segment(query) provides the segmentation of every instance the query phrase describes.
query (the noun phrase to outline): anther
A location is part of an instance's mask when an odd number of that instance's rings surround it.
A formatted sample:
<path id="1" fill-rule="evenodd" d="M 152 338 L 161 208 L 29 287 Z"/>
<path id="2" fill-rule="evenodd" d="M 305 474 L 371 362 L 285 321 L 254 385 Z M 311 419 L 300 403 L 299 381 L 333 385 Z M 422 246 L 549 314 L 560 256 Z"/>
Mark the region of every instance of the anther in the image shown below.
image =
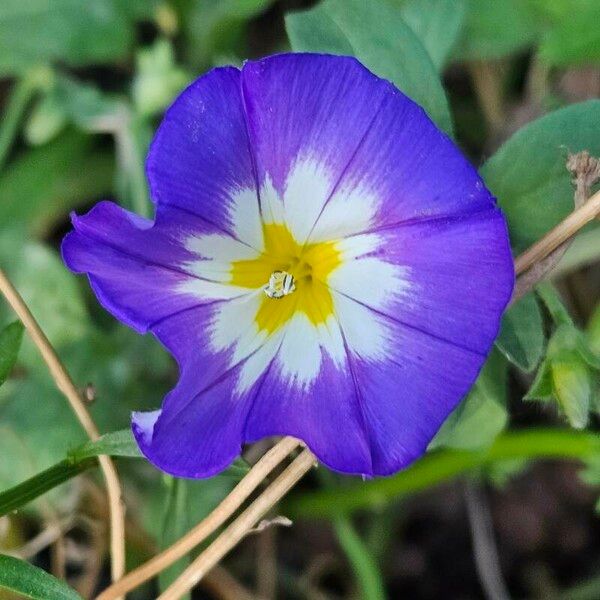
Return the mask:
<path id="1" fill-rule="evenodd" d="M 296 288 L 294 276 L 285 271 L 274 271 L 270 276 L 268 284 L 263 287 L 264 291 L 267 296 L 272 299 L 279 299 L 294 292 Z"/>

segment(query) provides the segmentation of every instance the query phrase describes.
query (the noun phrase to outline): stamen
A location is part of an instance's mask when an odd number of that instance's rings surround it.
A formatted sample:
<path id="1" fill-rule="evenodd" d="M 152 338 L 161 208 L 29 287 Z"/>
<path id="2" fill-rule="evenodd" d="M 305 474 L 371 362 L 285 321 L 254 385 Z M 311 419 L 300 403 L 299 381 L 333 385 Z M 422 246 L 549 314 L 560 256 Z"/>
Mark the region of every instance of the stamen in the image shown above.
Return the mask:
<path id="1" fill-rule="evenodd" d="M 266 295 L 272 299 L 279 299 L 292 293 L 296 290 L 295 279 L 291 274 L 285 271 L 274 271 L 270 276 L 268 284 L 263 288 Z"/>

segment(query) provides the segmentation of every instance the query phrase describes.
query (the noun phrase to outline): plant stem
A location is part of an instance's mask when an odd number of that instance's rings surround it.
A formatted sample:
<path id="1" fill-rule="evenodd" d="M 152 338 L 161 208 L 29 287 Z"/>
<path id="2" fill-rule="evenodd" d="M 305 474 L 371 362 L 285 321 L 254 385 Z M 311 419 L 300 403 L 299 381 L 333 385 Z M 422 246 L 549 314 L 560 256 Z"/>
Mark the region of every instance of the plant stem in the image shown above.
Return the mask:
<path id="1" fill-rule="evenodd" d="M 263 493 L 210 544 L 166 591 L 159 596 L 158 600 L 177 600 L 185 593 L 189 591 L 231 550 L 244 538 L 257 523 L 315 464 L 316 460 L 313 454 L 306 448 Z"/>
<path id="2" fill-rule="evenodd" d="M 368 600 L 385 600 L 385 588 L 377 562 L 368 545 L 361 539 L 348 515 L 339 515 L 332 519 L 334 529 L 339 543 L 351 565 L 360 588 L 360 596 Z M 321 469 L 318 473 L 319 478 L 324 485 L 325 489 L 333 487 L 335 480 L 330 472 Z"/>
<path id="3" fill-rule="evenodd" d="M 367 600 L 386 600 L 385 592 L 382 577 L 376 562 L 369 552 L 365 544 L 356 531 L 348 516 L 338 516 L 333 519 L 333 525 L 339 542 L 352 566 L 357 579 L 360 585 L 361 597 Z"/>
<path id="4" fill-rule="evenodd" d="M 295 449 L 299 446 L 299 442 L 293 438 L 285 437 L 266 453 L 260 459 L 249 472 L 214 511 L 174 544 L 112 585 L 101 593 L 96 600 L 113 600 L 135 588 L 155 576 L 176 561 L 188 553 L 230 518 L 233 514 L 264 480 L 272 470 L 276 467 Z"/>
<path id="5" fill-rule="evenodd" d="M 382 506 L 403 496 L 424 490 L 482 466 L 505 460 L 547 458 L 584 459 L 600 453 L 600 436 L 590 432 L 556 429 L 536 429 L 523 431 L 505 432 L 487 449 L 479 451 L 444 450 L 431 452 L 410 467 L 390 477 L 347 485 L 341 490 L 324 490 L 308 493 L 284 504 L 283 510 L 292 517 L 332 517 L 362 509 Z"/>
<path id="6" fill-rule="evenodd" d="M 51 344 L 20 295 L 2 270 L 0 270 L 0 290 L 25 327 L 44 360 L 58 388 L 66 397 L 81 425 L 91 440 L 95 441 L 100 437 L 98 429 L 81 399 L 75 385 Z M 111 572 L 113 580 L 121 578 L 125 570 L 125 545 L 124 508 L 122 504 L 122 494 L 117 472 L 112 461 L 108 456 L 102 455 L 98 459 L 106 484 L 109 506 L 111 542 Z"/>

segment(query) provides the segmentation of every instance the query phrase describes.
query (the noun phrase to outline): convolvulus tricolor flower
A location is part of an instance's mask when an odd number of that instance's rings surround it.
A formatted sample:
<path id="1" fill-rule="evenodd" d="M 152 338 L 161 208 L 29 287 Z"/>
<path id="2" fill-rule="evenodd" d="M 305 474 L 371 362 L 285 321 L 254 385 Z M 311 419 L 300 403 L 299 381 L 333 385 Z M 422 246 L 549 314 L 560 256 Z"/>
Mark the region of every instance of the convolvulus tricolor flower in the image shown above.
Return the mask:
<path id="1" fill-rule="evenodd" d="M 177 359 L 181 377 L 158 411 L 133 414 L 133 430 L 143 453 L 158 467 L 176 476 L 205 477 L 223 470 L 239 453 L 242 444 L 272 435 L 288 434 L 302 439 L 323 463 L 338 471 L 370 476 L 393 473 L 422 455 L 435 432 L 472 385 L 497 334 L 500 317 L 513 289 L 513 268 L 505 220 L 478 175 L 447 136 L 438 130 L 423 110 L 389 83 L 373 75 L 352 58 L 304 54 L 285 54 L 209 72 L 184 91 L 169 109 L 149 151 L 147 171 L 156 213 L 154 222 L 102 201 L 85 216 L 73 216 L 74 230 L 63 241 L 63 259 L 73 271 L 87 274 L 99 300 L 114 316 L 140 332 L 151 331 Z"/>

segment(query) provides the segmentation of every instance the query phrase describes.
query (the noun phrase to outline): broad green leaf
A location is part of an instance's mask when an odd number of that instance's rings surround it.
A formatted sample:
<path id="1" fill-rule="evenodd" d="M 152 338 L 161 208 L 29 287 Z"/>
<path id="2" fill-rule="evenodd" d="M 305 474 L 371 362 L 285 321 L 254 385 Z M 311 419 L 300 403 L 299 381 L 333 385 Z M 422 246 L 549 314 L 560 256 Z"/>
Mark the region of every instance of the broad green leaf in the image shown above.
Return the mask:
<path id="1" fill-rule="evenodd" d="M 0 588 L 11 591 L 34 600 L 82 600 L 79 594 L 65 583 L 37 567 L 25 561 L 5 555 L 0 555 Z"/>
<path id="2" fill-rule="evenodd" d="M 490 445 L 501 431 L 505 428 L 508 418 L 506 407 L 506 386 L 507 364 L 504 358 L 496 352 L 492 352 L 481 373 L 467 397 L 463 400 L 446 421 L 430 445 L 430 449 L 445 447 L 468 450 L 481 448 Z"/>
<path id="3" fill-rule="evenodd" d="M 0 493 L 0 516 L 5 515 L 26 505 L 40 496 L 85 471 L 97 465 L 97 461 L 91 458 L 80 461 L 65 460 L 39 473 L 25 481 L 14 486 Z"/>
<path id="4" fill-rule="evenodd" d="M 458 60 L 481 60 L 502 57 L 528 47 L 532 45 L 538 37 L 539 27 L 535 14 L 530 5 L 524 0 L 468 0 L 466 21 L 461 38 L 454 54 Z"/>
<path id="5" fill-rule="evenodd" d="M 337 54 L 352 54 L 369 69 L 379 76 L 389 80 L 424 108 L 437 125 L 447 132 L 451 132 L 452 126 L 447 100 L 435 67 L 426 50 L 411 29 L 404 22 L 400 9 L 384 0 L 325 0 L 310 11 L 288 14 L 286 18 L 286 28 L 293 50 L 299 52 L 321 52 Z"/>
<path id="6" fill-rule="evenodd" d="M 564 66 L 582 64 L 596 64 L 600 62 L 600 3 L 596 0 L 580 0 L 577 5 L 566 11 L 550 28 L 544 36 L 539 49 L 540 57 L 552 66 Z"/>
<path id="7" fill-rule="evenodd" d="M 78 0 L 3 0 L 0 4 L 0 76 L 18 73 L 32 65 L 45 62 L 60 61 L 76 66 L 106 61 L 125 56 L 134 38 L 131 24 L 116 0 L 95 0 L 89 3 Z"/>
<path id="8" fill-rule="evenodd" d="M 412 29 L 428 52 L 437 70 L 441 72 L 460 36 L 466 16 L 467 0 L 432 0 L 425 2 L 421 0 L 395 0 L 401 7 L 401 14 L 407 25 Z"/>
<path id="9" fill-rule="evenodd" d="M 136 442 L 130 429 L 126 429 L 105 434 L 98 440 L 93 442 L 91 441 L 71 451 L 69 455 L 72 459 L 78 461 L 86 458 L 104 455 L 137 458 L 142 458 L 143 456 Z"/>
<path id="10" fill-rule="evenodd" d="M 23 336 L 23 324 L 19 321 L 15 321 L 0 330 L 0 386 L 4 383 L 8 377 L 17 359 Z"/>
<path id="11" fill-rule="evenodd" d="M 514 251 L 519 253 L 538 239 L 573 210 L 573 189 L 570 175 L 565 166 L 568 153 L 575 153 L 587 149 L 592 155 L 600 156 L 600 100 L 592 100 L 555 111 L 523 127 L 506 142 L 482 167 L 481 172 L 487 185 L 496 196 L 507 218 Z"/>
<path id="12" fill-rule="evenodd" d="M 114 172 L 114 160 L 109 153 L 93 148 L 93 137 L 73 131 L 68 131 L 47 145 L 31 150 L 12 163 L 0 176 L 0 223 L 13 226 L 22 224 L 35 233 L 42 233 L 58 220 L 63 218 L 67 212 L 96 198 L 110 195 L 113 188 Z"/>
<path id="13" fill-rule="evenodd" d="M 526 372 L 531 372 L 539 363 L 543 354 L 545 340 L 542 317 L 538 303 L 533 294 L 528 294 L 512 306 L 503 316 L 500 333 L 496 341 L 496 346 L 510 361 Z"/>

